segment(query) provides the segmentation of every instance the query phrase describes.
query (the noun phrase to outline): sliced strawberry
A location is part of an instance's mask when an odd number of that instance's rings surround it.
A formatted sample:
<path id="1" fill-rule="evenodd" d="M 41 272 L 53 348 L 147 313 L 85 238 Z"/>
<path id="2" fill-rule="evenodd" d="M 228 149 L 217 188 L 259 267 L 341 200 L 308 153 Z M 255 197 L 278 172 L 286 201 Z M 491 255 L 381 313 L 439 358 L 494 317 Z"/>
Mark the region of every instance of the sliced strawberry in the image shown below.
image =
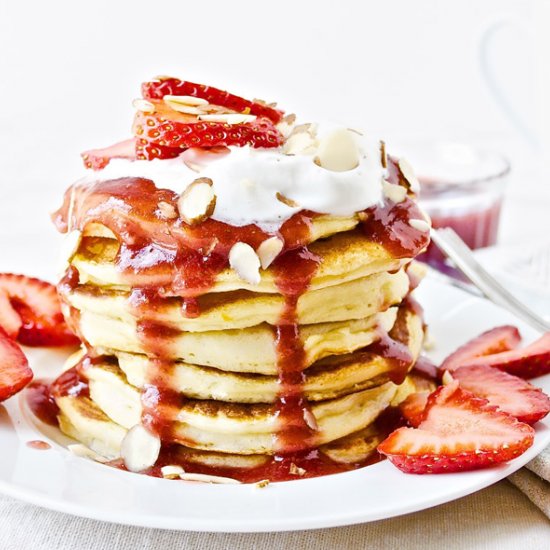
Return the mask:
<path id="1" fill-rule="evenodd" d="M 201 98 L 206 100 L 212 104 L 226 107 L 236 112 L 255 115 L 259 117 L 265 117 L 276 123 L 280 122 L 283 116 L 284 112 L 257 100 L 251 101 L 219 89 L 213 87 L 181 80 L 176 78 L 161 78 L 146 82 L 142 84 L 142 94 L 145 99 L 162 99 L 165 95 L 190 96 Z"/>
<path id="2" fill-rule="evenodd" d="M 0 402 L 5 400 L 22 390 L 33 379 L 33 373 L 23 352 L 18 344 L 0 327 Z"/>
<path id="3" fill-rule="evenodd" d="M 18 333 L 18 340 L 25 345 L 34 346 L 52 346 L 75 345 L 79 343 L 78 339 L 68 328 L 61 312 L 59 299 L 55 287 L 51 284 L 35 278 L 30 278 L 23 275 L 0 273 L 0 290 L 9 296 L 10 304 L 20 317 L 22 324 Z"/>
<path id="4" fill-rule="evenodd" d="M 12 305 L 8 293 L 0 289 L 0 326 L 11 338 L 16 339 L 22 324 L 21 318 Z"/>
<path id="5" fill-rule="evenodd" d="M 470 359 L 462 361 L 462 366 L 469 366 L 482 365 L 494 367 L 521 378 L 527 379 L 532 378 L 550 373 L 550 331 L 531 344 L 523 348 Z"/>
<path id="6" fill-rule="evenodd" d="M 412 427 L 418 427 L 424 418 L 424 411 L 431 391 L 421 391 L 409 395 L 399 406 L 400 409 L 404 417 Z"/>
<path id="7" fill-rule="evenodd" d="M 229 146 L 276 147 L 282 143 L 283 137 L 270 120 L 266 118 L 258 118 L 249 122 L 231 124 L 224 122 L 203 121 L 196 115 L 192 115 L 175 111 L 162 102 L 155 102 L 155 109 L 154 113 L 137 112 L 134 119 L 133 132 L 137 137 L 164 147 L 175 148 Z"/>
<path id="8" fill-rule="evenodd" d="M 528 425 L 520 422 L 515 418 L 489 405 L 487 400 L 478 398 L 460 388 L 456 380 L 450 384 L 439 388 L 429 396 L 424 419 L 417 428 L 401 428 L 395 431 L 379 445 L 378 451 L 388 456 L 389 460 L 404 472 L 420 474 L 433 473 L 444 473 L 477 469 L 508 461 L 522 454 L 532 445 L 534 438 L 534 429 Z"/>
<path id="9" fill-rule="evenodd" d="M 134 160 L 135 158 L 135 139 L 131 138 L 117 143 L 108 147 L 86 151 L 81 154 L 85 167 L 94 170 L 101 170 L 114 158 L 124 158 Z"/>
<path id="10" fill-rule="evenodd" d="M 544 418 L 550 411 L 550 398 L 540 389 L 517 377 L 492 367 L 484 366 L 465 366 L 453 371 L 452 377 L 457 380 L 462 388 L 488 400 L 490 404 L 515 417 L 522 422 L 532 424 Z"/>
<path id="11" fill-rule="evenodd" d="M 492 328 L 464 344 L 444 360 L 440 368 L 444 370 L 452 371 L 474 358 L 511 350 L 517 347 L 521 341 L 521 337 L 517 328 L 509 325 Z"/>
<path id="12" fill-rule="evenodd" d="M 182 152 L 181 148 L 176 148 L 168 147 L 152 143 L 144 139 L 136 138 L 135 143 L 135 152 L 137 160 L 152 160 L 156 158 L 161 159 L 166 159 L 178 157 Z"/>

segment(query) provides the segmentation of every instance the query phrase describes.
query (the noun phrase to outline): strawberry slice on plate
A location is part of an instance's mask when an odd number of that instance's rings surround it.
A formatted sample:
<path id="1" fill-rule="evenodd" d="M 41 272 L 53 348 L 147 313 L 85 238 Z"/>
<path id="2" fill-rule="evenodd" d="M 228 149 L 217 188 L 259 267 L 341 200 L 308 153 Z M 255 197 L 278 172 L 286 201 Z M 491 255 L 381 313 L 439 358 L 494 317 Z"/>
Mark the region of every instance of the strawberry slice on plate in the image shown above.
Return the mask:
<path id="1" fill-rule="evenodd" d="M 280 122 L 284 114 L 283 112 L 270 105 L 258 100 L 251 101 L 214 87 L 190 82 L 171 77 L 160 77 L 142 84 L 142 94 L 144 98 L 152 100 L 157 99 L 163 99 L 166 95 L 177 96 L 189 96 L 203 99 L 212 104 L 225 107 L 239 113 L 255 115 L 259 117 L 264 117 L 269 119 L 274 123 Z"/>
<path id="2" fill-rule="evenodd" d="M 466 366 L 456 369 L 452 374 L 453 379 L 458 380 L 460 387 L 471 392 L 477 396 L 487 399 L 490 404 L 515 417 L 522 422 L 532 424 L 544 418 L 550 411 L 550 398 L 543 391 L 522 379 L 492 367 L 480 365 L 476 366 Z"/>
<path id="3" fill-rule="evenodd" d="M 272 121 L 267 118 L 257 118 L 251 115 L 244 115 L 232 112 L 221 112 L 205 114 L 191 114 L 177 111 L 163 101 L 151 101 L 155 109 L 151 112 L 137 111 L 134 119 L 133 130 L 136 137 L 161 146 L 171 148 L 207 147 L 228 146 L 277 147 L 282 143 L 283 137 L 274 125 Z"/>
<path id="4" fill-rule="evenodd" d="M 532 378 L 550 373 L 550 331 L 534 342 L 525 347 L 484 356 L 477 357 L 462 361 L 461 366 L 475 366 L 482 365 L 494 367 L 521 378 L 527 379 Z"/>
<path id="5" fill-rule="evenodd" d="M 33 373 L 23 352 L 17 343 L 0 327 L 0 403 L 22 390 L 33 379 Z"/>
<path id="6" fill-rule="evenodd" d="M 400 428 L 395 431 L 378 446 L 378 451 L 387 456 L 390 461 L 403 472 L 420 474 L 435 473 L 447 473 L 484 468 L 516 458 L 528 449 L 534 441 L 534 429 L 528 425 L 490 405 L 487 400 L 479 398 L 460 388 L 456 380 L 450 384 L 439 388 L 429 396 L 423 419 L 417 428 Z"/>
<path id="7" fill-rule="evenodd" d="M 424 413 L 430 393 L 430 391 L 421 391 L 409 395 L 399 406 L 400 409 L 403 416 L 412 427 L 418 427 L 424 418 Z"/>
<path id="8" fill-rule="evenodd" d="M 136 146 L 135 139 L 131 138 L 112 145 L 108 147 L 86 151 L 81 154 L 85 167 L 96 171 L 105 168 L 113 158 L 122 158 L 134 160 L 136 156 Z"/>
<path id="9" fill-rule="evenodd" d="M 0 289 L 0 326 L 11 338 L 16 339 L 22 326 L 22 321 L 20 316 L 13 307 L 8 294 L 6 291 Z"/>
<path id="10" fill-rule="evenodd" d="M 4 305 L 9 305 L 19 315 L 21 322 L 16 338 L 23 344 L 31 346 L 53 346 L 76 345 L 80 342 L 70 330 L 65 322 L 60 307 L 60 303 L 55 286 L 38 279 L 15 274 L 0 273 L 0 291 L 10 298 Z M 0 314 L 0 319 L 4 318 L 7 310 L 4 308 Z"/>
<path id="11" fill-rule="evenodd" d="M 441 365 L 441 370 L 452 371 L 474 358 L 498 353 L 515 349 L 521 343 L 521 335 L 516 327 L 509 325 L 504 325 L 489 330 L 464 344 L 446 358 Z"/>

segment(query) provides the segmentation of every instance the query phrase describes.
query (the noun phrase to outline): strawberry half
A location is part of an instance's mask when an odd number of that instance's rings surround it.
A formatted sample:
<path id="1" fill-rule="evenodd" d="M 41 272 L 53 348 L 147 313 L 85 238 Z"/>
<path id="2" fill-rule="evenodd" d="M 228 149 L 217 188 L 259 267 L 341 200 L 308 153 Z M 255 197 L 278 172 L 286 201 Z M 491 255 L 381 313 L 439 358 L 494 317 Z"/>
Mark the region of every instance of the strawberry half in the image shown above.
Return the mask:
<path id="1" fill-rule="evenodd" d="M 100 170 L 106 167 L 112 158 L 122 158 L 134 160 L 136 156 L 136 148 L 135 139 L 131 138 L 117 143 L 108 147 L 86 151 L 80 154 L 87 169 Z"/>
<path id="2" fill-rule="evenodd" d="M 387 456 L 394 465 L 404 472 L 420 474 L 433 473 L 446 473 L 484 468 L 516 458 L 528 449 L 534 441 L 534 429 L 528 425 L 520 422 L 515 418 L 489 405 L 487 400 L 478 398 L 459 387 L 457 380 L 450 384 L 439 388 L 429 396 L 423 420 L 417 428 L 401 428 L 395 431 L 378 446 L 378 451 Z"/>
<path id="3" fill-rule="evenodd" d="M 181 80 L 176 78 L 169 77 L 155 79 L 142 84 L 142 94 L 145 99 L 162 99 L 165 95 L 186 96 L 191 96 L 204 99 L 212 104 L 222 106 L 243 114 L 251 114 L 269 119 L 274 123 L 280 122 L 284 113 L 281 111 L 260 101 L 251 101 L 222 90 L 213 87 Z"/>
<path id="4" fill-rule="evenodd" d="M 521 378 L 527 379 L 532 378 L 550 373 L 550 331 L 531 344 L 523 348 L 474 358 L 462 361 L 461 366 L 476 366 L 481 365 L 494 367 Z"/>
<path id="5" fill-rule="evenodd" d="M 477 396 L 487 399 L 490 404 L 515 417 L 522 422 L 532 424 L 544 418 L 550 411 L 550 398 L 540 389 L 522 379 L 492 367 L 480 366 L 460 367 L 452 373 L 452 377 L 459 382 L 460 387 L 471 392 Z"/>
<path id="6" fill-rule="evenodd" d="M 23 352 L 18 344 L 0 327 L 0 402 L 9 398 L 24 388 L 33 379 L 33 373 Z"/>
<path id="7" fill-rule="evenodd" d="M 35 278 L 30 278 L 23 275 L 0 273 L 0 291 L 9 297 L 9 304 L 20 317 L 21 325 L 18 331 L 17 338 L 22 344 L 33 346 L 52 346 L 77 345 L 80 341 L 70 330 L 66 324 L 60 309 L 60 303 L 55 286 Z M 4 316 L 6 310 L 2 310 Z"/>
<path id="8" fill-rule="evenodd" d="M 473 359 L 477 357 L 489 355 L 511 350 L 516 348 L 521 341 L 521 335 L 516 327 L 508 325 L 496 327 L 483 333 L 475 338 L 467 342 L 446 358 L 441 365 L 440 369 L 445 370 L 452 371 Z"/>
<path id="9" fill-rule="evenodd" d="M 249 122 L 230 124 L 226 122 L 204 121 L 197 116 L 176 111 L 161 101 L 155 101 L 155 112 L 149 113 L 137 111 L 134 119 L 133 130 L 136 137 L 161 146 L 171 148 L 177 148 L 227 146 L 244 146 L 249 145 L 256 148 L 265 147 L 277 147 L 282 143 L 283 137 L 270 120 L 266 118 L 258 118 Z M 229 115 L 233 113 L 223 113 Z"/>

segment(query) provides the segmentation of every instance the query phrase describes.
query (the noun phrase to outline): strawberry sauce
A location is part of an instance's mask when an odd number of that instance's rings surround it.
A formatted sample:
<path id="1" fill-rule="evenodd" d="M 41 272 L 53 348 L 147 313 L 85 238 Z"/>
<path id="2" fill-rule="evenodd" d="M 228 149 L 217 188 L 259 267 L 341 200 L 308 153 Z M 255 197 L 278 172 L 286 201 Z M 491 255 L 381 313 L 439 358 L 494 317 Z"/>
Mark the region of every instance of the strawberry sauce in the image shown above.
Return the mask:
<path id="1" fill-rule="evenodd" d="M 177 194 L 169 190 L 157 188 L 151 180 L 130 177 L 72 187 L 66 192 L 63 206 L 52 216 L 59 231 L 82 230 L 91 223 L 99 223 L 111 230 L 120 245 L 114 261 L 123 281 L 131 288 L 129 303 L 135 319 L 140 344 L 149 359 L 141 401 L 143 424 L 161 437 L 163 448 L 157 464 L 148 474 L 160 476 L 160 466 L 168 464 L 183 464 L 187 471 L 227 476 L 247 481 L 266 479 L 277 481 L 322 475 L 354 469 L 381 460 L 376 452 L 360 464 L 344 464 L 333 462 L 318 450 L 318 426 L 303 391 L 304 371 L 308 365 L 298 322 L 297 308 L 300 297 L 307 291 L 321 261 L 307 246 L 312 240 L 312 222 L 318 214 L 306 211 L 294 215 L 276 233 L 267 233 L 255 225 L 235 227 L 210 219 L 195 226 L 186 225 L 177 215 Z M 220 469 L 185 463 L 177 454 L 173 429 L 179 411 L 186 398 L 170 388 L 175 354 L 171 346 L 175 336 L 183 337 L 174 327 L 157 323 L 154 314 L 168 297 L 180 298 L 183 315 L 196 318 L 201 314 L 200 297 L 212 291 L 219 274 L 229 266 L 228 255 L 234 243 L 243 242 L 255 248 L 274 234 L 284 241 L 284 249 L 271 267 L 277 288 L 285 299 L 283 312 L 273 330 L 277 359 L 279 391 L 274 408 L 277 419 L 277 429 L 274 439 L 276 454 L 261 466 L 250 469 Z M 361 220 L 364 239 L 380 244 L 396 258 L 413 258 L 429 244 L 429 235 L 411 227 L 408 220 L 424 218 L 411 198 L 399 203 L 389 202 L 367 209 Z M 30 393 L 33 411 L 40 417 L 53 422 L 57 413 L 51 395 L 89 395 L 85 377 L 86 357 L 78 366 L 62 374 L 48 389 L 39 385 Z M 391 360 L 394 366 L 390 378 L 396 383 L 403 382 L 412 360 L 409 351 L 396 336 L 382 333 L 379 341 L 361 351 L 379 354 Z M 71 267 L 59 286 L 62 297 L 78 285 L 78 271 Z M 389 161 L 389 180 L 404 186 L 403 178 L 391 157 Z M 392 419 L 384 429 L 396 425 Z M 113 466 L 122 467 L 117 461 Z"/>

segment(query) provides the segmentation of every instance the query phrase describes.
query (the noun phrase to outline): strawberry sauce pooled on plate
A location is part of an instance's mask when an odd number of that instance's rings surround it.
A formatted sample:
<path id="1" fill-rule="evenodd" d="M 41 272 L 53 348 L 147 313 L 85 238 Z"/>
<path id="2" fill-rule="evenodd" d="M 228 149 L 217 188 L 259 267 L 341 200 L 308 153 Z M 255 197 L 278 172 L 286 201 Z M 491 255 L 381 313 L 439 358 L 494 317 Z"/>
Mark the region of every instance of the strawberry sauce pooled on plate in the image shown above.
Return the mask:
<path id="1" fill-rule="evenodd" d="M 142 96 L 134 101 L 133 136 L 109 147 L 83 152 L 86 174 L 66 191 L 61 208 L 52 216 L 57 229 L 65 235 L 66 274 L 57 286 L 67 324 L 82 340 L 82 350 L 52 384 L 35 383 L 28 391 L 29 407 L 46 423 L 58 422 L 62 431 L 82 444 L 72 446 L 79 454 L 122 469 L 164 478 L 223 483 L 281 481 L 344 472 L 371 464 L 387 455 L 401 470 L 413 472 L 437 471 L 437 452 L 455 469 L 486 466 L 490 461 L 457 462 L 443 443 L 433 450 L 432 461 L 410 456 L 411 443 L 429 433 L 447 437 L 439 420 L 442 410 L 471 412 L 472 425 L 479 421 L 478 441 L 484 437 L 483 424 L 501 427 L 502 446 L 492 450 L 495 462 L 512 458 L 529 446 L 533 430 L 506 412 L 491 413 L 495 396 L 486 396 L 491 405 L 456 386 L 463 383 L 475 390 L 477 371 L 457 371 L 447 388 L 436 390 L 437 378 L 413 371 L 421 350 L 425 330 L 421 308 L 410 294 L 422 279 L 423 270 L 413 261 L 429 244 L 430 221 L 416 204 L 417 182 L 407 161 L 386 155 L 385 144 L 354 129 L 298 121 L 272 104 L 243 98 L 219 89 L 164 76 L 142 84 Z M 544 416 L 545 401 L 534 391 L 529 402 L 513 409 L 534 421 Z M 414 415 L 416 428 L 404 427 Z M 511 452 L 501 452 L 510 441 Z"/>

